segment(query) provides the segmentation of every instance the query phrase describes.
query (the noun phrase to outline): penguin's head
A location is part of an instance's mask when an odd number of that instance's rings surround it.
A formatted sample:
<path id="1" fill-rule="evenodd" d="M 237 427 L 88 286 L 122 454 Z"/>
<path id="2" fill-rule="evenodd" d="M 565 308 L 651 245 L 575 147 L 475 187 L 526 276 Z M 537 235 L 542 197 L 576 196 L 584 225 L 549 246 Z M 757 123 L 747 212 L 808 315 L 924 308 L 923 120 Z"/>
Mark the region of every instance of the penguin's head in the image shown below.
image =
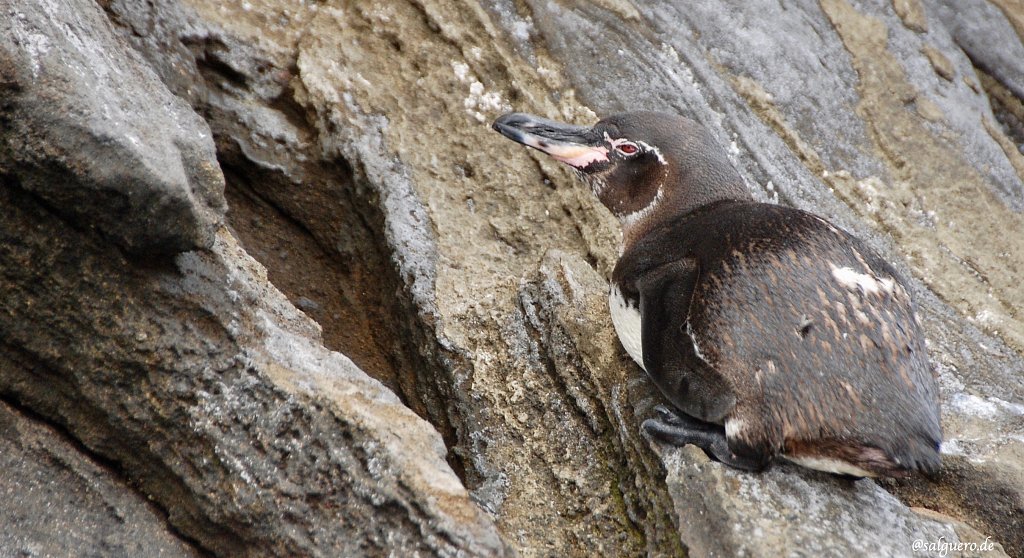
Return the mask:
<path id="1" fill-rule="evenodd" d="M 539 150 L 572 167 L 582 176 L 600 200 L 627 228 L 647 218 L 656 210 L 671 213 L 682 211 L 722 198 L 738 199 L 749 196 L 741 179 L 717 143 L 702 126 L 682 116 L 653 112 L 632 112 L 613 115 L 590 127 L 570 125 L 523 113 L 510 113 L 497 118 L 492 127 L 511 140 Z"/>

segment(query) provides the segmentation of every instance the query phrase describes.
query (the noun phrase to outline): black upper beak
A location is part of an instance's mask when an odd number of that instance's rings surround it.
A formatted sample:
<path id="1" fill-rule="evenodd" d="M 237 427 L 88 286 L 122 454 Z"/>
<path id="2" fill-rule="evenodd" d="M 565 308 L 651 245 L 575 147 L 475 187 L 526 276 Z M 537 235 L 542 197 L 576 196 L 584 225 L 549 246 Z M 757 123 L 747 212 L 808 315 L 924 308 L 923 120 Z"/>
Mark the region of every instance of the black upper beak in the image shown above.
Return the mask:
<path id="1" fill-rule="evenodd" d="M 604 143 L 604 138 L 598 137 L 592 128 L 567 124 L 524 113 L 508 113 L 498 118 L 492 125 L 494 129 L 511 140 L 544 152 L 556 159 L 578 168 L 582 169 L 594 163 L 608 160 L 608 148 Z"/>

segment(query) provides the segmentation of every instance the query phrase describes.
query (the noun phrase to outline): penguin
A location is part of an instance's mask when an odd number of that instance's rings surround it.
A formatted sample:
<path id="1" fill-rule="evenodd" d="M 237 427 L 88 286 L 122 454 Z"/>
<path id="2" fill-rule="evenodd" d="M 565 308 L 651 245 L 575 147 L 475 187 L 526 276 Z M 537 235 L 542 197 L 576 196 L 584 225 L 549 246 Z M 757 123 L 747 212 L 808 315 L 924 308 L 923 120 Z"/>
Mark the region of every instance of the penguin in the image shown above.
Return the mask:
<path id="1" fill-rule="evenodd" d="M 903 476 L 917 472 L 934 475 L 940 464 L 941 429 L 937 387 L 914 302 L 903 279 L 888 263 L 853 236 L 819 216 L 790 207 L 754 201 L 743 180 L 711 133 L 695 122 L 679 115 L 632 111 L 607 117 L 591 127 L 570 125 L 523 113 L 507 113 L 493 122 L 493 129 L 515 142 L 537 149 L 573 168 L 623 227 L 620 254 L 610 281 L 609 307 L 615 331 L 625 350 L 651 379 L 671 406 L 659 405 L 641 427 L 657 442 L 674 445 L 694 444 L 725 465 L 748 471 L 761 471 L 782 458 L 805 467 L 851 477 Z"/>

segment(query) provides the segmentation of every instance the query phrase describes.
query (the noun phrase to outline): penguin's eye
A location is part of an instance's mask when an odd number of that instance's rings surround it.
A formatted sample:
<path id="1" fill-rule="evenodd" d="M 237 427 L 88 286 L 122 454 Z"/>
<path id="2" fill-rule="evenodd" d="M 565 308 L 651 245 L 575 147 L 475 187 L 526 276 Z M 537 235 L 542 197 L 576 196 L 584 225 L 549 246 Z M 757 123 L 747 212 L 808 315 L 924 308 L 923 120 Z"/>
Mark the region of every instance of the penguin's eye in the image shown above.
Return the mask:
<path id="1" fill-rule="evenodd" d="M 626 155 L 632 155 L 638 152 L 639 150 L 638 146 L 632 143 L 627 143 L 625 142 L 615 146 L 618 151 Z"/>

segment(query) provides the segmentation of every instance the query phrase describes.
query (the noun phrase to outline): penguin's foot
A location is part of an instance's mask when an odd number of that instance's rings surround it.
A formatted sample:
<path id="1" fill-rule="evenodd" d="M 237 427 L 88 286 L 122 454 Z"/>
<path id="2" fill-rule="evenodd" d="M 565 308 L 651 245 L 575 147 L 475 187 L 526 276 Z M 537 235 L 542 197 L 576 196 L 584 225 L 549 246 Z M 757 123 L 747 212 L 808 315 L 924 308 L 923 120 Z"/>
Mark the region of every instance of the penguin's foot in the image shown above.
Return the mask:
<path id="1" fill-rule="evenodd" d="M 689 426 L 693 428 L 713 428 L 714 425 L 699 420 L 674 410 L 666 405 L 660 404 L 653 407 L 658 416 L 658 420 L 668 425 L 677 426 Z"/>
<path id="2" fill-rule="evenodd" d="M 660 405 L 656 410 L 661 417 L 649 419 L 643 422 L 642 427 L 647 433 L 660 442 L 677 446 L 692 444 L 700 448 L 717 460 L 734 468 L 751 471 L 759 471 L 765 468 L 766 463 L 764 459 L 739 455 L 730 450 L 724 428 L 676 413 Z M 666 411 L 672 418 L 666 418 Z"/>
<path id="3" fill-rule="evenodd" d="M 644 422 L 659 422 L 667 426 L 682 428 L 691 431 L 695 431 L 712 433 L 724 431 L 722 426 L 712 423 L 704 421 L 679 411 L 667 405 L 659 404 L 652 409 L 658 414 L 658 419 L 652 419 Z"/>

